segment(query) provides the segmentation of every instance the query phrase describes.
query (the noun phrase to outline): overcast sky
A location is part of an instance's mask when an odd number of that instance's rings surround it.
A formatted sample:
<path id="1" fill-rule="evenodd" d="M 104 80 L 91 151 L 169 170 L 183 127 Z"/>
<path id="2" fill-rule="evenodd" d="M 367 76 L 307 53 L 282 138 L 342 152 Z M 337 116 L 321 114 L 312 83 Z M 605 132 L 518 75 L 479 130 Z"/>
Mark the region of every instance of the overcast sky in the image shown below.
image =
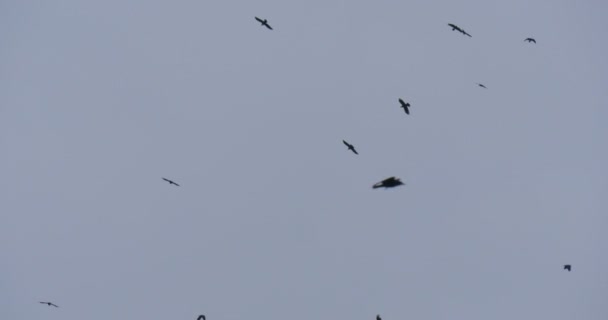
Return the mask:
<path id="1" fill-rule="evenodd" d="M 191 319 L 202 313 L 210 320 L 373 320 L 377 313 L 385 320 L 608 319 L 608 170 L 608 89 L 608 3 L 603 0 L 423 1 L 369 1 L 75 0 L 42 1 L 6 0 L 0 4 L 0 320 L 64 320 Z M 370 187 L 390 175 L 400 177 L 407 185 L 386 190 Z M 399 108 L 398 97 L 412 103 L 409 117 Z M 354 144 L 361 155 L 353 155 L 342 143 L 342 138 Z M 450 30 L 448 22 L 461 26 L 472 38 Z M 254 16 L 268 19 L 273 32 L 259 25 Z M 42 306 L 37 301 L 53 301 L 61 308 Z M 182 187 L 169 186 L 161 177 L 174 180 Z M 561 268 L 568 263 L 574 267 L 570 273 Z M 522 41 L 533 36 L 537 45 Z"/>

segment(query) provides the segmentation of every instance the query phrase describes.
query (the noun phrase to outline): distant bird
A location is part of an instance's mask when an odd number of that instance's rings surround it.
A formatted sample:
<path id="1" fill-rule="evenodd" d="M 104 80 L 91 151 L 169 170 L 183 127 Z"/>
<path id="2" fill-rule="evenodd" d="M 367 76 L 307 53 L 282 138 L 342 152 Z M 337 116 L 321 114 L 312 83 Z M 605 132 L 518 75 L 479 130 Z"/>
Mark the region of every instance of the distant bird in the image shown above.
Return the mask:
<path id="1" fill-rule="evenodd" d="M 391 177 L 390 178 L 384 179 L 384 180 L 373 185 L 373 189 L 380 188 L 380 187 L 389 188 L 396 187 L 400 185 L 404 185 L 405 184 L 401 182 L 399 178 Z"/>
<path id="2" fill-rule="evenodd" d="M 175 185 L 179 187 L 180 185 L 171 180 L 167 179 L 163 177 L 162 179 L 168 182 L 169 182 L 170 186 L 171 184 L 174 185 Z"/>
<path id="3" fill-rule="evenodd" d="M 488 88 L 484 85 L 480 83 L 477 83 L 478 86 L 486 89 Z"/>
<path id="4" fill-rule="evenodd" d="M 405 113 L 409 115 L 410 113 L 409 111 L 410 103 L 408 103 L 404 102 L 400 97 L 399 100 L 399 101 L 401 105 L 401 108 L 403 108 L 405 112 Z"/>
<path id="5" fill-rule="evenodd" d="M 358 155 L 358 153 L 355 149 L 355 147 L 351 144 L 350 144 L 344 140 L 343 139 L 343 143 L 348 147 L 348 150 L 350 150 L 354 153 Z"/>
<path id="6" fill-rule="evenodd" d="M 382 320 L 379 314 L 378 316 L 377 314 L 376 319 L 377 320 Z"/>
<path id="7" fill-rule="evenodd" d="M 48 305 L 49 306 L 53 306 L 58 308 L 58 306 L 53 303 L 49 302 L 39 302 L 39 303 Z"/>
<path id="8" fill-rule="evenodd" d="M 261 23 L 262 26 L 264 26 L 270 30 L 274 30 L 273 29 L 268 23 L 267 19 L 261 19 L 257 17 L 255 17 L 256 20 Z"/>
<path id="9" fill-rule="evenodd" d="M 527 38 L 523 41 L 526 41 L 530 43 L 533 42 L 536 44 L 536 40 L 532 38 Z"/>
<path id="10" fill-rule="evenodd" d="M 570 273 L 571 269 L 571 265 L 567 264 L 563 266 L 563 269 L 569 271 Z"/>
<path id="11" fill-rule="evenodd" d="M 206 320 L 206 319 L 205 315 L 199 315 L 197 319 L 198 320 Z"/>
<path id="12" fill-rule="evenodd" d="M 473 37 L 461 28 L 451 23 L 447 25 L 452 28 L 452 31 L 456 31 L 454 30 L 461 32 L 461 33 L 470 37 Z"/>

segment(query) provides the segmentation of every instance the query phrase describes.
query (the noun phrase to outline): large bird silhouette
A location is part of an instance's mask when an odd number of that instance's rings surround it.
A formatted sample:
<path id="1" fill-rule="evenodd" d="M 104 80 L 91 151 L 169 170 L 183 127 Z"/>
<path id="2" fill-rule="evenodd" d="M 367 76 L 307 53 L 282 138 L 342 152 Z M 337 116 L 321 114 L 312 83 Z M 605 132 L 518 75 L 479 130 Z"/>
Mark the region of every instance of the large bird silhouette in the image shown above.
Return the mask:
<path id="1" fill-rule="evenodd" d="M 401 108 L 403 108 L 405 112 L 405 113 L 409 115 L 410 113 L 409 111 L 410 103 L 408 103 L 404 102 L 400 97 L 399 100 L 399 101 L 401 105 Z"/>
<path id="2" fill-rule="evenodd" d="M 343 143 L 348 147 L 348 150 L 350 150 L 354 153 L 358 155 L 358 153 L 355 149 L 355 147 L 351 144 L 350 144 L 344 140 L 343 139 Z"/>
<path id="3" fill-rule="evenodd" d="M 179 187 L 180 185 L 171 180 L 167 179 L 163 177 L 162 179 L 166 181 L 171 185 L 171 184 Z"/>
<path id="4" fill-rule="evenodd" d="M 461 33 L 470 37 L 473 37 L 461 28 L 451 23 L 449 23 L 448 26 L 450 26 L 452 29 L 452 31 L 456 31 L 454 30 L 461 32 Z"/>
<path id="5" fill-rule="evenodd" d="M 261 23 L 262 26 L 264 26 L 270 30 L 274 30 L 273 29 L 268 23 L 267 19 L 261 19 L 257 17 L 255 17 L 256 20 Z"/>
<path id="6" fill-rule="evenodd" d="M 51 302 L 39 302 L 39 303 L 48 305 L 49 306 L 53 306 L 59 308 L 57 307 L 60 307 L 55 304 Z"/>
<path id="7" fill-rule="evenodd" d="M 532 38 L 527 38 L 523 41 L 526 41 L 530 43 L 533 42 L 536 44 L 536 40 Z"/>
<path id="8" fill-rule="evenodd" d="M 399 180 L 401 179 L 394 177 L 390 177 L 386 179 L 373 185 L 373 189 L 384 187 L 385 188 L 389 188 L 396 187 L 400 185 L 404 185 L 405 184 Z"/>

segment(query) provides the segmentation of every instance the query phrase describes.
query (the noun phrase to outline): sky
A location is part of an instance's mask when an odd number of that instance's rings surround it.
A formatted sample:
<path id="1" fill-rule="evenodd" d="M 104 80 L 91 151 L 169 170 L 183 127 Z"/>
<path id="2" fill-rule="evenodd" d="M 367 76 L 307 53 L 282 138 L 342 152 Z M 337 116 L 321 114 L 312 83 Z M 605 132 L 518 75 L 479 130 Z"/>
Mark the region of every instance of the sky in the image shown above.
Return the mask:
<path id="1" fill-rule="evenodd" d="M 383 320 L 512 319 L 605 319 L 608 315 L 608 244 L 607 191 L 608 45 L 605 1 L 528 0 L 500 1 L 250 1 L 188 0 L 24 1 L 6 0 L 0 2 L 0 320 L 194 319 L 204 313 L 208 320 L 264 319 L 269 320 L 349 319 L 372 320 L 380 313 Z M 392 175 L 401 178 L 407 185 L 391 189 L 371 189 L 373 184 Z M 399 97 L 411 103 L 409 117 L 399 107 Z M 472 39 L 448 28 L 448 22 L 464 28 Z M 360 155 L 353 155 L 342 143 L 343 139 L 355 145 Z M 273 30 L 262 27 L 253 17 L 267 18 Z M 60 309 L 41 305 L 38 301 L 53 301 Z M 162 176 L 176 181 L 181 187 L 166 184 Z M 561 269 L 564 264 L 572 264 L 572 273 Z M 522 41 L 533 36 L 537 45 Z"/>

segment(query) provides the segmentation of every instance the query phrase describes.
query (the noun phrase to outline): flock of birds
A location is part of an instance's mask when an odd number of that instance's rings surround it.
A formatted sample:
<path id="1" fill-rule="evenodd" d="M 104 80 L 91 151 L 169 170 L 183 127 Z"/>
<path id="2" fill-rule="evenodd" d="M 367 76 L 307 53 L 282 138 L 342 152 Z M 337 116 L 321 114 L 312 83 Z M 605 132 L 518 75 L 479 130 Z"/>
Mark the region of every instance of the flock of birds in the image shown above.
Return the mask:
<path id="1" fill-rule="evenodd" d="M 380 188 L 394 188 L 405 184 L 400 179 L 393 176 L 385 179 L 377 183 L 372 186 L 373 189 Z M 409 115 L 411 106 L 409 102 L 405 102 L 403 99 L 399 98 L 400 107 L 404 110 L 405 114 Z M 452 31 L 457 31 L 469 37 L 473 37 L 469 33 L 455 24 L 449 23 L 448 26 L 452 28 Z M 260 25 L 270 30 L 274 30 L 269 24 L 267 19 L 262 19 L 258 17 L 254 19 L 262 24 Z M 347 149 L 357 155 L 359 154 L 354 146 L 343 139 L 343 143 L 347 148 Z M 179 184 L 172 180 L 162 177 L 162 179 L 171 185 L 180 186 Z M 58 308 L 59 306 L 51 302 L 40 301 L 39 303 Z M 536 44 L 536 39 L 528 37 L 523 41 Z M 572 268 L 571 264 L 563 265 L 563 269 L 570 272 Z M 206 320 L 205 315 L 199 315 L 197 320 Z M 487 90 L 487 87 L 481 83 L 477 83 L 478 86 Z M 376 320 L 382 320 L 380 315 L 376 315 Z"/>

